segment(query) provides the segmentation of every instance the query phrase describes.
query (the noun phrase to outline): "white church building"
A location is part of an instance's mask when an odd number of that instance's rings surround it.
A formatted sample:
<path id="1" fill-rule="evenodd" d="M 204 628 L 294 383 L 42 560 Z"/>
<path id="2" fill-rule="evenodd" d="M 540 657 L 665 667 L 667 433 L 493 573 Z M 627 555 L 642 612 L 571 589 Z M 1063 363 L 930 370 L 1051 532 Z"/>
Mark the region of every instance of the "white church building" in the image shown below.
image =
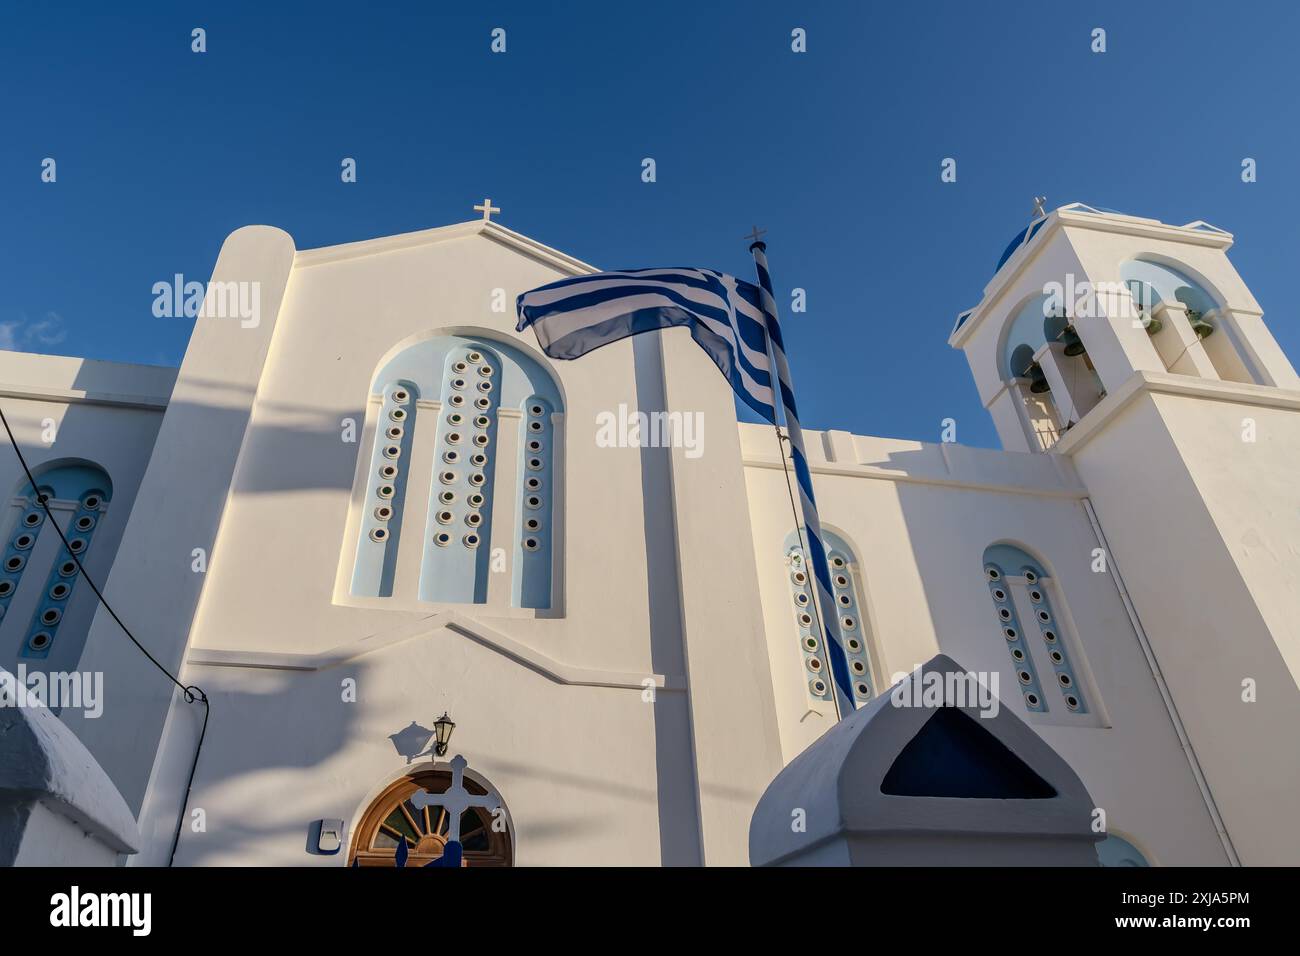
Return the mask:
<path id="1" fill-rule="evenodd" d="M 948 832 L 977 828 L 1021 805 L 949 792 L 942 759 L 895 760 L 921 724 L 903 729 L 884 703 L 898 678 L 942 654 L 997 693 L 1002 742 L 1046 790 L 1072 800 L 1063 825 L 1089 862 L 1138 865 L 1300 864 L 1300 830 L 1291 808 L 1300 789 L 1300 381 L 1227 254 L 1233 236 L 1202 221 L 1179 226 L 1074 204 L 1043 214 L 1011 244 L 976 307 L 960 316 L 947 341 L 964 353 L 1003 450 L 812 431 L 805 434 L 860 709 L 837 724 L 778 437 L 770 426 L 738 422 L 731 387 L 682 328 L 619 341 L 575 362 L 551 362 L 514 323 L 518 293 L 596 268 L 488 220 L 304 251 L 275 227 L 243 227 L 225 240 L 179 370 L 0 351 L 0 403 L 36 479 L 34 488 L 13 453 L 0 454 L 0 488 L 8 489 L 0 586 L 0 668 L 15 675 L 76 674 L 102 682 L 95 706 L 0 708 L 0 741 L 0 861 L 167 865 L 393 865 L 403 845 L 413 866 L 440 858 L 453 822 L 420 794 L 446 792 L 460 766 L 471 806 L 458 823 L 468 865 L 678 865 L 861 861 L 827 854 L 837 836 L 884 847 L 891 827 L 933 830 L 925 849 L 883 848 L 877 862 L 942 861 Z M 87 575 L 158 663 L 207 695 L 211 713 L 194 763 L 205 713 L 133 646 L 84 580 Z M 926 810 L 928 799 L 973 808 L 969 823 Z M 809 788 L 836 791 L 830 803 L 789 804 Z M 445 712 L 456 727 L 440 755 L 434 724 Z"/>

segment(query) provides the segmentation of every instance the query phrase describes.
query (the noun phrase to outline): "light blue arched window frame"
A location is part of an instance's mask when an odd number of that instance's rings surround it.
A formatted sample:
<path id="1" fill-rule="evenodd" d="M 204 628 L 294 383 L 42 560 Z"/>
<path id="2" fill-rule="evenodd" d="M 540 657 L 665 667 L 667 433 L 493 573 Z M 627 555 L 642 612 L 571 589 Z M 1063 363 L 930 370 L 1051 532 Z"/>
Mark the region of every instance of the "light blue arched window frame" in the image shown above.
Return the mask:
<path id="1" fill-rule="evenodd" d="M 77 561 L 86 562 L 112 496 L 112 483 L 102 467 L 83 461 L 63 461 L 46 464 L 35 471 L 36 487 L 25 481 L 16 496 L 18 500 L 0 568 L 0 619 L 7 644 L 17 638 L 17 660 L 48 661 L 54 655 L 59 663 L 74 667 L 85 645 L 86 628 L 71 631 L 63 624 L 81 576 Z M 68 540 L 65 546 L 50 523 L 38 497 L 43 495 Z M 10 620 L 13 613 L 30 604 L 33 608 L 21 627 Z M 57 543 L 52 560 L 37 560 L 39 555 L 51 553 L 44 545 L 48 536 Z"/>
<path id="2" fill-rule="evenodd" d="M 1057 616 L 1049 591 L 1049 579 L 1040 561 L 1017 546 L 1003 543 L 989 546 L 983 555 L 984 573 L 995 615 L 1027 708 L 1031 712 L 1046 713 L 1058 705 L 1068 712 L 1086 714 L 1089 708 L 1079 676 L 1071 662 L 1063 622 Z"/>
<path id="3" fill-rule="evenodd" d="M 855 554 L 844 539 L 822 527 L 823 535 L 846 655 L 854 690 L 855 705 L 860 708 L 871 699 L 874 693 L 871 652 L 862 600 L 861 571 Z M 785 540 L 784 547 L 792 606 L 808 695 L 819 702 L 831 702 L 833 690 L 831 686 L 830 665 L 823 646 L 824 633 L 821 626 L 811 568 L 797 531 L 792 531 Z"/>
<path id="4" fill-rule="evenodd" d="M 352 584 L 353 595 L 391 597 L 397 577 L 398 550 L 402 534 L 422 535 L 417 599 L 421 602 L 487 604 L 494 543 L 512 553 L 509 602 L 518 607 L 547 608 L 553 605 L 552 578 L 556 481 L 555 422 L 564 409 L 561 394 L 548 370 L 518 347 L 477 335 L 441 334 L 414 342 L 385 363 L 375 378 L 372 393 L 382 401 Z M 401 446 L 385 445 L 399 439 L 389 432 L 395 388 L 409 395 Z M 429 474 L 408 474 L 413 441 L 432 441 L 432 466 Z M 502 493 L 512 496 L 516 518 L 508 539 L 493 520 Z M 508 434 L 513 448 L 510 489 L 502 489 L 498 450 Z M 422 497 L 424 526 L 415 530 L 404 519 Z"/>

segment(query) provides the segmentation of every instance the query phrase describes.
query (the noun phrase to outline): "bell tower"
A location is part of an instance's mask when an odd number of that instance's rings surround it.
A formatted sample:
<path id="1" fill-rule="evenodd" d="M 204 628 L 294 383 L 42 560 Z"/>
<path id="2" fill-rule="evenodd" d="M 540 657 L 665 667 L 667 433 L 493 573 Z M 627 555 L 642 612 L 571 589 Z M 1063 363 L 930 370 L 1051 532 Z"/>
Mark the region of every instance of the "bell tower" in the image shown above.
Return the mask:
<path id="1" fill-rule="evenodd" d="M 1201 220 L 1177 226 L 1073 203 L 1038 216 L 1008 245 L 978 306 L 959 316 L 948 342 L 966 353 L 979 393 L 1007 450 L 1067 456 L 1088 491 L 1082 505 L 1096 533 L 1093 570 L 1111 575 L 1130 610 L 1136 632 L 1165 687 L 1208 798 L 1217 808 L 1231 853 L 1245 864 L 1278 864 L 1300 858 L 1300 830 L 1292 823 L 1285 795 L 1300 792 L 1300 755 L 1290 738 L 1300 721 L 1300 504 L 1295 489 L 1300 467 L 1300 378 L 1263 321 L 1263 311 L 1227 257 L 1233 235 Z"/>

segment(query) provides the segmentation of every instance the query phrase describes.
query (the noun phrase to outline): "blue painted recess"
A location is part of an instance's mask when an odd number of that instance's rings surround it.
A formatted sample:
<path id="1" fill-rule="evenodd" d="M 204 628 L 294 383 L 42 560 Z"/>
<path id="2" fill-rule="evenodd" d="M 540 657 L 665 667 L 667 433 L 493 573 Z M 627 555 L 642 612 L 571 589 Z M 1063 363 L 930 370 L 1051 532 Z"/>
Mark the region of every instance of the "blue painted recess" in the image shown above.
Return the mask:
<path id="1" fill-rule="evenodd" d="M 529 608 L 549 608 L 552 602 L 552 569 L 554 458 L 554 407 L 542 396 L 532 396 L 524 402 L 523 435 L 517 465 L 520 474 L 518 520 L 516 529 L 512 602 L 514 606 Z"/>
<path id="2" fill-rule="evenodd" d="M 826 547 L 833 594 L 838 608 L 840 628 L 853 687 L 856 706 L 861 707 L 872 698 L 874 691 L 866 628 L 859 600 L 859 583 L 856 579 L 858 563 L 846 541 L 823 527 L 822 536 Z M 815 699 L 830 702 L 832 693 L 829 661 L 822 646 L 824 636 L 821 628 L 811 565 L 807 560 L 797 532 L 791 531 L 784 543 L 793 605 L 804 666 L 808 694 Z"/>
<path id="3" fill-rule="evenodd" d="M 420 391 L 411 381 L 398 379 L 389 383 L 382 390 L 382 403 L 376 419 L 375 432 L 359 535 L 351 593 L 360 596 L 380 597 L 391 596 L 394 584 L 402 518 L 406 500 L 410 454 Z"/>

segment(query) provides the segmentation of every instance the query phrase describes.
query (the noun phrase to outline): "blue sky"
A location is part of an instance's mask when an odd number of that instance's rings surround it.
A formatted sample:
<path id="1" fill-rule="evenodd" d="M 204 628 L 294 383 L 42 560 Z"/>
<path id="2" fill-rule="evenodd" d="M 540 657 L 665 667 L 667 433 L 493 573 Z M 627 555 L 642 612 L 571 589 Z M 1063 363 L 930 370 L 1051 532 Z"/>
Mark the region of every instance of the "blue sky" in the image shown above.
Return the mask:
<path id="1" fill-rule="evenodd" d="M 1286 285 L 1296 275 L 1300 151 L 1294 45 L 1300 21 L 1294 5 L 1140 3 L 901 4 L 753 2 L 739 3 L 331 3 L 9 4 L 0 9 L 0 346 L 126 361 L 178 365 L 192 325 L 152 316 L 152 284 L 178 273 L 205 281 L 225 235 L 246 223 L 276 224 L 307 248 L 465 221 L 485 193 L 504 209 L 503 224 L 604 268 L 700 265 L 751 276 L 744 235 L 754 222 L 766 228 L 779 302 L 797 285 L 807 290 L 808 312 L 784 318 L 805 425 L 937 441 L 942 418 L 955 417 L 962 443 L 997 445 L 962 358 L 945 344 L 956 313 L 976 303 L 1007 240 L 1026 223 L 1035 192 L 1055 206 L 1076 200 L 1179 223 L 1202 218 L 1237 234 L 1231 258 L 1266 310 L 1266 320 L 1292 359 L 1300 358 L 1300 337 Z M 1242 184 L 1239 165 L 1244 156 L 1258 160 L 1258 183 Z M 358 183 L 340 183 L 341 158 L 358 159 Z M 207 29 L 208 53 L 190 52 L 192 27 Z M 958 182 L 940 183 L 942 158 L 957 158 Z M 489 52 L 492 28 L 507 29 L 507 53 Z M 807 29 L 808 53 L 790 52 L 792 28 Z M 1107 53 L 1090 52 L 1090 30 L 1107 29 Z M 58 182 L 40 182 L 42 158 L 57 159 Z M 656 159 L 657 183 L 641 182 L 641 159 Z"/>

